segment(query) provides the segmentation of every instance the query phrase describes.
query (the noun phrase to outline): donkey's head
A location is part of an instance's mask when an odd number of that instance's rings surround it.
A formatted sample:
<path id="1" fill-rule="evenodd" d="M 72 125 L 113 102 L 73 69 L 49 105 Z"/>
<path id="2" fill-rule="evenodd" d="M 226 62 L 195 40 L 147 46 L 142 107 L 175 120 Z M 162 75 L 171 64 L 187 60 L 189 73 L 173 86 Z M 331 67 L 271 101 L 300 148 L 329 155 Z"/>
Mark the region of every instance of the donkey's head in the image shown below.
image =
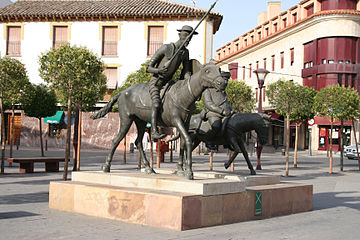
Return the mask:
<path id="1" fill-rule="evenodd" d="M 221 71 L 219 67 L 212 63 L 208 63 L 202 67 L 200 71 L 202 82 L 202 86 L 206 88 L 212 87 L 222 91 L 226 89 L 228 79 L 224 78 L 221 74 Z"/>
<path id="2" fill-rule="evenodd" d="M 255 126 L 255 130 L 259 139 L 261 145 L 263 145 L 267 143 L 268 139 L 270 122 L 270 116 L 266 115 L 268 114 L 259 114 L 260 116 L 257 121 L 254 122 Z"/>

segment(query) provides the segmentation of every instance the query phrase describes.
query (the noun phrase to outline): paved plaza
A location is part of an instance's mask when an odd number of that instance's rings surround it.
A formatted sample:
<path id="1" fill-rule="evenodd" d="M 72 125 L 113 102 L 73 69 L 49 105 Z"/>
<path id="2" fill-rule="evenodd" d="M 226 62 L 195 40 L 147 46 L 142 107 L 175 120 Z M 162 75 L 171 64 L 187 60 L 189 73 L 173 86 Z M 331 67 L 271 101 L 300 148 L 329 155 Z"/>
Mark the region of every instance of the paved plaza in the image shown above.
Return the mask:
<path id="1" fill-rule="evenodd" d="M 245 222 L 178 232 L 117 221 L 58 211 L 48 208 L 49 181 L 61 181 L 63 164 L 61 164 L 59 173 L 44 173 L 44 163 L 35 163 L 35 173 L 27 174 L 18 173 L 18 163 L 10 168 L 6 161 L 5 174 L 0 176 L 0 240 L 42 239 L 72 239 L 76 240 L 87 239 L 201 239 L 325 239 L 358 239 L 360 235 L 360 174 L 356 160 L 344 159 L 344 171 L 340 172 L 339 161 L 339 153 L 334 154 L 334 174 L 328 174 L 329 164 L 326 152 L 318 153 L 309 156 L 307 151 L 301 151 L 298 155 L 298 168 L 290 167 L 290 177 L 281 177 L 281 181 L 314 184 L 313 211 L 263 220 Z M 262 154 L 262 170 L 257 174 L 266 174 L 285 175 L 285 157 L 279 152 Z M 81 170 L 98 170 L 107 155 L 107 150 L 81 150 Z M 137 171 L 138 153 L 127 153 L 127 164 L 123 164 L 123 152 L 117 151 L 111 168 Z M 209 170 L 209 155 L 194 153 L 193 171 Z M 224 160 L 229 158 L 225 152 L 214 154 L 214 171 L 225 171 L 223 164 Z M 39 156 L 39 149 L 29 149 L 21 148 L 14 151 L 14 157 L 27 156 Z M 247 166 L 241 155 L 237 157 L 234 170 L 242 174 L 248 174 Z M 64 156 L 64 150 L 49 149 L 45 156 Z M 169 154 L 165 155 L 165 163 L 161 163 L 161 168 L 175 169 L 175 163 L 169 163 Z M 256 156 L 251 156 L 252 164 L 256 166 Z M 72 163 L 68 169 L 72 169 Z M 174 159 L 178 158 L 176 153 Z"/>

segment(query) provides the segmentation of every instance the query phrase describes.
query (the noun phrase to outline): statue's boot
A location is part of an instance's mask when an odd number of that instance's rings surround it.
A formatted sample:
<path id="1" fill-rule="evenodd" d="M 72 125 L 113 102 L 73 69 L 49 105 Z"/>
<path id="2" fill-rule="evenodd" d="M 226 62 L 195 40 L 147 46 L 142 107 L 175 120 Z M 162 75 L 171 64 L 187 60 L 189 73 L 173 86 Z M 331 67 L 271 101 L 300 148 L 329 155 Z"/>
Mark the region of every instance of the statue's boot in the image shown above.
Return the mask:
<path id="1" fill-rule="evenodd" d="M 151 136 L 153 141 L 156 142 L 157 142 L 158 139 L 161 139 L 165 137 L 167 135 L 165 134 L 160 134 L 157 130 L 157 110 L 153 109 L 152 114 L 152 122 L 151 120 L 152 129 Z"/>

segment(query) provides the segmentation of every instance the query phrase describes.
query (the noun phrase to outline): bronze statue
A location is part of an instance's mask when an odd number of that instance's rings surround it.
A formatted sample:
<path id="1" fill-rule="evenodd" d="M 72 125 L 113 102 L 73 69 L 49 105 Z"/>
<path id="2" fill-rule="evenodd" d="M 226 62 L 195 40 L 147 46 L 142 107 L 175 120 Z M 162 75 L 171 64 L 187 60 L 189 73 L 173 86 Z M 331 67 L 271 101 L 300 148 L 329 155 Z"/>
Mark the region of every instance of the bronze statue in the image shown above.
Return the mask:
<path id="1" fill-rule="evenodd" d="M 192 142 L 188 132 L 189 123 L 191 115 L 195 107 L 195 102 L 206 88 L 212 87 L 221 90 L 225 90 L 226 82 L 220 73 L 220 68 L 213 64 L 206 64 L 200 68 L 200 70 L 184 81 L 179 81 L 170 86 L 164 95 L 162 107 L 159 113 L 159 121 L 160 125 L 170 127 L 176 127 L 180 133 L 184 143 L 184 147 L 188 149 L 192 149 Z M 109 172 L 113 155 L 120 142 L 126 135 L 132 123 L 135 122 L 138 131 L 138 135 L 135 143 L 141 155 L 142 163 L 146 173 L 153 173 L 154 171 L 150 166 L 143 149 L 142 140 L 147 122 L 151 121 L 152 114 L 151 97 L 149 93 L 149 83 L 136 84 L 121 92 L 116 95 L 110 100 L 106 106 L 92 116 L 93 119 L 101 118 L 109 112 L 117 100 L 119 104 L 120 128 L 118 135 L 114 138 L 110 152 L 103 167 L 103 172 Z M 186 178 L 193 179 L 192 164 L 192 151 L 187 151 L 187 157 L 185 163 L 185 169 L 182 171 Z"/>
<path id="2" fill-rule="evenodd" d="M 211 128 L 209 122 L 203 122 L 199 131 L 196 130 L 201 120 L 200 114 L 194 115 L 191 117 L 189 131 L 193 144 L 192 152 L 201 142 L 205 142 L 208 145 L 223 145 L 233 151 L 235 151 L 231 159 L 224 164 L 225 168 L 227 169 L 241 151 L 247 163 L 251 175 L 255 175 L 256 173 L 249 159 L 247 151 L 244 145 L 243 137 L 245 133 L 250 131 L 255 130 L 261 144 L 265 144 L 268 138 L 269 122 L 269 118 L 266 114 L 250 113 L 234 113 L 229 119 L 225 129 L 216 136 L 211 133 Z M 184 156 L 184 146 L 181 140 L 179 159 L 177 169 L 181 172 L 183 168 Z M 178 135 L 167 141 L 176 140 L 180 136 Z"/>
<path id="3" fill-rule="evenodd" d="M 149 90 L 151 98 L 152 104 L 152 116 L 151 121 L 152 131 L 151 135 L 153 140 L 156 141 L 166 136 L 158 133 L 157 128 L 159 109 L 161 108 L 160 91 L 166 83 L 170 81 L 177 70 L 181 63 L 183 67 L 180 79 L 186 79 L 190 77 L 191 73 L 191 69 L 189 57 L 189 52 L 187 48 L 186 48 L 191 40 L 192 36 L 198 34 L 191 26 L 184 25 L 181 29 L 176 30 L 179 32 L 179 39 L 177 42 L 163 45 L 158 49 L 152 57 L 147 67 L 146 71 L 153 74 L 153 75 L 149 82 Z M 167 66 L 164 64 L 168 63 Z"/>
<path id="4" fill-rule="evenodd" d="M 234 112 L 227 98 L 225 90 L 224 91 L 220 91 L 214 88 L 206 88 L 203 94 L 204 108 L 201 112 L 200 117 L 201 115 L 201 120 L 199 123 L 199 129 L 203 120 L 207 120 L 210 125 L 212 130 L 207 134 L 211 134 L 215 137 L 221 129 L 222 125 L 222 119 L 225 117 L 230 117 Z M 222 76 L 227 83 L 230 77 L 230 72 L 221 72 Z"/>

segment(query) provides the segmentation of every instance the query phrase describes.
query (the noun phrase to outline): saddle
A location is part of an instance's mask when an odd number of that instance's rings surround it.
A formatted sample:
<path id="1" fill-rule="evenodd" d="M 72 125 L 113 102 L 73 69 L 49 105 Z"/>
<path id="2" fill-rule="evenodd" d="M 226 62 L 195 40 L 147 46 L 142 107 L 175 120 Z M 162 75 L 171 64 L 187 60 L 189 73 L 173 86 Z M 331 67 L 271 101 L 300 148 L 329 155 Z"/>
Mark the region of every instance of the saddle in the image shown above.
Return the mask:
<path id="1" fill-rule="evenodd" d="M 139 100 L 136 104 L 136 107 L 139 108 L 151 109 L 152 107 L 152 101 L 150 95 L 151 94 L 143 94 L 145 95 L 140 95 L 138 96 L 140 101 Z M 170 90 L 170 89 L 175 83 L 175 81 L 171 80 L 169 82 L 164 85 L 164 86 L 160 91 L 160 98 L 162 102 L 163 103 L 164 103 L 164 99 L 166 92 Z M 146 84 L 146 88 L 148 89 L 148 84 Z"/>

